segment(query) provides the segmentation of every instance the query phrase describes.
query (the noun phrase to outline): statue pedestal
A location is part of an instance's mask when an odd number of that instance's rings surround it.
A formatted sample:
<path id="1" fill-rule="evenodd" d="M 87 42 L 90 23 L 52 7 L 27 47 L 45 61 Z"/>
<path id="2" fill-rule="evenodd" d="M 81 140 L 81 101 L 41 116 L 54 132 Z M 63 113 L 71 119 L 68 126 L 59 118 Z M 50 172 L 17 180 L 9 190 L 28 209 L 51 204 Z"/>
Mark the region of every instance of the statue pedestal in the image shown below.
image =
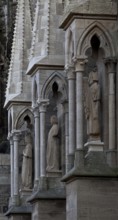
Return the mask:
<path id="1" fill-rule="evenodd" d="M 61 177 L 62 175 L 62 171 L 60 170 L 55 170 L 51 171 L 47 171 L 46 174 L 47 177 Z"/>
<path id="2" fill-rule="evenodd" d="M 20 194 L 21 202 L 22 204 L 26 204 L 27 202 L 28 197 L 30 197 L 32 193 L 32 189 L 20 189 Z"/>
<path id="3" fill-rule="evenodd" d="M 91 152 L 103 152 L 104 143 L 99 140 L 95 140 L 97 141 L 91 141 L 87 142 L 84 146 L 88 148 L 88 153 Z"/>
<path id="4" fill-rule="evenodd" d="M 20 195 L 23 196 L 30 196 L 32 192 L 32 189 L 21 189 L 20 191 Z"/>

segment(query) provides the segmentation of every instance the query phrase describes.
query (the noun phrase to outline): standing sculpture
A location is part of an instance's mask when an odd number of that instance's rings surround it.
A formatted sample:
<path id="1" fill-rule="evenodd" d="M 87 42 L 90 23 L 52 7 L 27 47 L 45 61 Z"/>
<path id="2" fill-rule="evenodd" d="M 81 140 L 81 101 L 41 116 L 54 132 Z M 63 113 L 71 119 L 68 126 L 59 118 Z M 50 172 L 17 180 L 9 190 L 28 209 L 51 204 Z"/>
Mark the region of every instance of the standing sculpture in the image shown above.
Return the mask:
<path id="1" fill-rule="evenodd" d="M 51 124 L 52 126 L 50 130 L 48 135 L 47 148 L 47 166 L 46 170 L 49 171 L 54 171 L 59 170 L 59 139 L 58 137 L 59 129 L 57 117 L 54 114 L 51 118 Z"/>
<path id="2" fill-rule="evenodd" d="M 99 140 L 100 138 L 100 129 L 99 118 L 99 114 L 100 96 L 100 88 L 98 78 L 98 74 L 97 67 L 93 67 L 95 68 L 89 73 L 88 84 L 85 88 L 85 113 L 87 121 L 87 133 L 89 140 L 90 141 L 95 140 Z"/>
<path id="3" fill-rule="evenodd" d="M 25 189 L 31 189 L 32 187 L 32 140 L 30 132 L 29 134 L 28 132 L 25 136 L 25 141 L 26 145 L 24 150 L 23 151 L 23 156 L 22 171 L 21 178 L 22 184 L 22 188 Z"/>

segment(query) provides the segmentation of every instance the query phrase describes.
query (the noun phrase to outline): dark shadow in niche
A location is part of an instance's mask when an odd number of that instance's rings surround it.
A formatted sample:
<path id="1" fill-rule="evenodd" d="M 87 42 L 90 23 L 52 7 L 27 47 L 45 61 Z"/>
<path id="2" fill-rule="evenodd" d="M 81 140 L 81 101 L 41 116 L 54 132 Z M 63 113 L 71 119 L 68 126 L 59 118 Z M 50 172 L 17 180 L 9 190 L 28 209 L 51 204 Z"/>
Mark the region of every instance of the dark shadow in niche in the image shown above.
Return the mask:
<path id="1" fill-rule="evenodd" d="M 9 154 L 10 152 L 10 146 L 9 141 L 2 141 L 2 143 L 0 145 L 0 153 L 3 154 Z"/>

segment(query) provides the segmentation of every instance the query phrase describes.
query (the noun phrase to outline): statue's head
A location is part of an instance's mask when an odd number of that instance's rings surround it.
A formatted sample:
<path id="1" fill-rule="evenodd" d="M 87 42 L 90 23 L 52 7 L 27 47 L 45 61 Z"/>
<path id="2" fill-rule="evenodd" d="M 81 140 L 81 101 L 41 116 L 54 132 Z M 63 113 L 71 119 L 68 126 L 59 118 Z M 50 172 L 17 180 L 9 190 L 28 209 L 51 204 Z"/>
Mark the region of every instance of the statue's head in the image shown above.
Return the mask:
<path id="1" fill-rule="evenodd" d="M 52 117 L 51 115 L 50 123 L 51 121 L 51 125 L 56 124 L 58 124 L 58 120 L 56 116 L 54 114 Z"/>

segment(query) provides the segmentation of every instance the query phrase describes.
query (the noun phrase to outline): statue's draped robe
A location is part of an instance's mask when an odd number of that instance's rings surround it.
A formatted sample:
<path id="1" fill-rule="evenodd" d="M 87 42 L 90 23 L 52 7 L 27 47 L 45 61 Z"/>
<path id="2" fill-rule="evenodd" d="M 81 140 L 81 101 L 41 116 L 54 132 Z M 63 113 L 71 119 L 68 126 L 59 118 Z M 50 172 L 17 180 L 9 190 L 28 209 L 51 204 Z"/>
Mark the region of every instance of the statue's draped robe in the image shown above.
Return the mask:
<path id="1" fill-rule="evenodd" d="M 59 146 L 58 131 L 59 131 L 58 124 L 53 124 L 53 125 L 50 130 L 48 135 L 47 148 L 47 171 L 55 170 L 59 170 Z"/>
<path id="2" fill-rule="evenodd" d="M 97 72 L 93 72 L 92 70 L 89 75 L 89 79 L 88 81 L 87 76 L 84 80 L 84 101 L 85 113 L 87 121 L 87 133 L 90 141 L 91 140 L 99 139 L 100 135 L 100 129 L 99 118 L 99 114 L 100 96 L 100 85 L 99 87 Z M 89 84 L 88 82 L 89 80 Z"/>
<path id="3" fill-rule="evenodd" d="M 32 188 L 32 144 L 30 143 L 28 143 L 25 148 L 23 152 L 23 156 L 22 171 L 22 178 L 21 176 L 22 180 L 22 187 L 25 188 L 29 189 Z"/>

